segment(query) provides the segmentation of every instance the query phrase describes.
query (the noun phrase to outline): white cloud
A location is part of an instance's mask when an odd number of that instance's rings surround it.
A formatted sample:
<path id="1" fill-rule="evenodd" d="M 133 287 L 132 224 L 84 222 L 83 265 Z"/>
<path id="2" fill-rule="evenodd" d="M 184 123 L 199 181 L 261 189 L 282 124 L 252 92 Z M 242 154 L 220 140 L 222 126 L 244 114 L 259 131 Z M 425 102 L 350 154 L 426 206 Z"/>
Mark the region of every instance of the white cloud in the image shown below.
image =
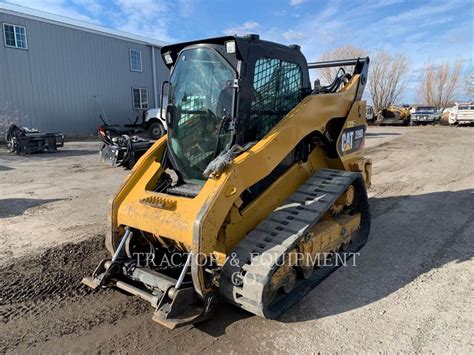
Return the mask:
<path id="1" fill-rule="evenodd" d="M 297 31 L 293 30 L 289 30 L 285 32 L 284 31 L 283 36 L 284 38 L 289 41 L 297 41 L 302 40 L 305 38 L 305 34 L 302 32 Z"/>
<path id="2" fill-rule="evenodd" d="M 98 0 L 8 0 L 10 3 L 23 6 L 74 19 L 97 24 L 105 24 L 113 28 L 127 32 L 157 39 L 164 41 L 174 41 L 174 38 L 169 34 L 168 30 L 170 26 L 170 14 L 174 12 L 177 5 L 183 5 L 183 10 L 189 13 L 191 4 L 194 0 L 180 0 L 175 4 L 170 2 L 151 0 L 113 0 L 113 3 L 105 6 Z"/>
<path id="3" fill-rule="evenodd" d="M 229 27 L 222 32 L 227 35 L 236 35 L 234 34 L 240 35 L 249 33 L 249 31 L 252 31 L 257 29 L 261 26 L 258 22 L 252 21 L 246 21 L 241 25 L 233 27 Z"/>
<path id="4" fill-rule="evenodd" d="M 103 8 L 101 4 L 96 0 L 73 0 L 73 3 L 80 7 L 84 8 L 87 11 L 91 14 L 97 14 L 103 11 Z"/>
<path id="5" fill-rule="evenodd" d="M 159 2 L 152 0 L 136 0 L 132 1 L 124 0 L 115 0 L 114 2 L 120 12 L 111 18 L 113 27 L 120 30 L 153 38 L 164 41 L 174 41 L 174 38 L 169 34 L 168 30 L 170 23 L 170 15 L 173 11 L 171 2 Z"/>
<path id="6" fill-rule="evenodd" d="M 289 44 L 295 43 L 301 45 L 303 52 L 309 61 L 313 61 L 317 59 L 322 52 L 329 47 L 341 36 L 346 36 L 348 25 L 345 13 L 348 10 L 341 11 L 342 6 L 340 0 L 336 0 L 330 2 L 324 7 L 316 13 L 302 18 L 296 26 L 283 30 L 274 28 L 271 32 L 274 41 Z M 265 38 L 262 33 L 262 38 Z"/>
<path id="7" fill-rule="evenodd" d="M 292 6 L 296 6 L 300 5 L 308 0 L 290 0 L 290 5 Z"/>
<path id="8" fill-rule="evenodd" d="M 194 13 L 197 0 L 178 0 L 178 7 L 179 15 L 184 18 L 191 17 Z"/>
<path id="9" fill-rule="evenodd" d="M 115 3 L 120 9 L 124 14 L 132 16 L 142 16 L 143 19 L 151 18 L 165 14 L 169 11 L 169 6 L 164 2 L 159 2 L 151 0 L 135 0 L 131 1 L 127 0 L 114 0 Z"/>
<path id="10" fill-rule="evenodd" d="M 406 2 L 408 1 L 406 0 L 378 0 L 365 4 L 366 8 L 373 9 L 385 7 L 401 3 Z"/>
<path id="11" fill-rule="evenodd" d="M 63 0 L 9 0 L 5 2 L 7 2 L 16 5 L 18 5 L 50 13 L 74 19 L 88 22 L 99 23 L 100 21 L 90 16 L 88 16 L 78 11 L 68 4 L 67 5 L 67 1 Z"/>
<path id="12" fill-rule="evenodd" d="M 396 15 L 384 18 L 383 22 L 391 25 L 395 25 L 403 23 L 407 23 L 420 20 L 429 20 L 431 16 L 438 15 L 442 15 L 448 11 L 452 10 L 456 5 L 460 3 L 459 1 L 453 0 L 440 4 L 429 4 L 424 6 L 420 6 L 404 12 L 402 12 Z"/>

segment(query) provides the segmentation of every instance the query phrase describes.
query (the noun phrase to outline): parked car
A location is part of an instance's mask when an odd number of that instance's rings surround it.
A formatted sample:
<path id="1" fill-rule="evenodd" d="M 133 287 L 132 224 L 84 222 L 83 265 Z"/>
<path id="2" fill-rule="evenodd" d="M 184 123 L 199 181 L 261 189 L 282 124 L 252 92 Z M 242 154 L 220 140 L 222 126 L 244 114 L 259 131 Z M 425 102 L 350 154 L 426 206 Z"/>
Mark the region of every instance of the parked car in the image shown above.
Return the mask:
<path id="1" fill-rule="evenodd" d="M 441 112 L 437 110 L 437 108 L 433 106 L 420 106 L 416 108 L 414 113 L 411 117 L 411 125 L 414 125 L 425 124 L 429 123 L 433 124 L 437 122 L 441 119 Z"/>
<path id="2" fill-rule="evenodd" d="M 457 103 L 451 110 L 449 114 L 449 118 L 448 120 L 450 125 L 454 125 L 459 124 L 459 125 L 466 124 L 474 124 L 474 102 L 469 102 L 467 103 Z"/>
<path id="3" fill-rule="evenodd" d="M 403 107 L 391 106 L 389 108 L 381 110 L 378 114 L 376 123 L 379 125 L 399 125 L 408 126 L 410 123 L 411 114 L 410 116 L 410 107 L 405 107 L 405 104 Z"/>

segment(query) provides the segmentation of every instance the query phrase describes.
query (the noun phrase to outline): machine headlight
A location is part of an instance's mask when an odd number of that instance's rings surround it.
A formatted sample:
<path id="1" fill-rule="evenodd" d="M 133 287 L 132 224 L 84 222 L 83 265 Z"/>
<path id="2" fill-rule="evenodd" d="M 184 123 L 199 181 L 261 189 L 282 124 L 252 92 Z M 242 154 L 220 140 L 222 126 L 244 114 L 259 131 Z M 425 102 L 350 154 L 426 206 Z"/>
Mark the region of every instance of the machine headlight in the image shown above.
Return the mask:
<path id="1" fill-rule="evenodd" d="M 236 42 L 234 41 L 229 41 L 225 43 L 226 51 L 226 53 L 231 54 L 237 53 L 236 52 Z"/>
<path id="2" fill-rule="evenodd" d="M 165 63 L 169 65 L 173 63 L 173 59 L 171 55 L 171 52 L 168 52 L 163 55 L 163 56 Z"/>

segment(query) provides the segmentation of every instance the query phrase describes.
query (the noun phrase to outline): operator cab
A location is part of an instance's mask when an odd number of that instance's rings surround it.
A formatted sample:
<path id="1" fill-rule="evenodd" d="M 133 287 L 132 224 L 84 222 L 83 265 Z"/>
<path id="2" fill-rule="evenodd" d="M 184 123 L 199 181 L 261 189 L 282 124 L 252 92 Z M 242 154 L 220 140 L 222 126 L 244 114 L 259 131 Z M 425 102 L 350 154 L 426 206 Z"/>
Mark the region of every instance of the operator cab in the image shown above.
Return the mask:
<path id="1" fill-rule="evenodd" d="M 168 85 L 168 104 L 166 110 L 166 117 L 168 128 L 168 157 L 174 170 L 179 172 L 178 180 L 184 185 L 203 185 L 206 179 L 203 174 L 207 167 L 215 158 L 235 145 L 241 146 L 261 139 L 292 109 L 311 91 L 306 59 L 301 52 L 299 46 L 287 46 L 260 40 L 258 35 L 250 35 L 243 37 L 229 36 L 166 46 L 160 50 L 164 61 L 171 71 L 170 79 L 161 86 Z"/>

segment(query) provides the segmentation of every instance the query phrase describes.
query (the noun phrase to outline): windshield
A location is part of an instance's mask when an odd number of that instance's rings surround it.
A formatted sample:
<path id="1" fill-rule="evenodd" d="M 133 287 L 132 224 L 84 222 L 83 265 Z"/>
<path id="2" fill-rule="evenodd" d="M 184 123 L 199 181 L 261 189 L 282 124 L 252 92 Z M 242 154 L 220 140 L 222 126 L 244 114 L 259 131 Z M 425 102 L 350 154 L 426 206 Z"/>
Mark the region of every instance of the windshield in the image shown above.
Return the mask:
<path id="1" fill-rule="evenodd" d="M 236 77 L 235 72 L 222 56 L 212 49 L 208 48 L 196 48 L 183 51 L 179 57 L 170 79 L 170 92 L 168 96 L 170 108 L 171 122 L 169 129 L 169 148 L 177 168 L 181 173 L 185 182 L 202 184 L 204 180 L 203 172 L 209 163 L 223 150 L 230 140 L 230 134 L 225 126 L 232 115 L 232 103 L 234 94 L 233 81 Z"/>
<path id="2" fill-rule="evenodd" d="M 434 107 L 418 107 L 416 110 L 416 112 L 425 112 L 434 113 L 436 112 L 436 108 Z"/>

